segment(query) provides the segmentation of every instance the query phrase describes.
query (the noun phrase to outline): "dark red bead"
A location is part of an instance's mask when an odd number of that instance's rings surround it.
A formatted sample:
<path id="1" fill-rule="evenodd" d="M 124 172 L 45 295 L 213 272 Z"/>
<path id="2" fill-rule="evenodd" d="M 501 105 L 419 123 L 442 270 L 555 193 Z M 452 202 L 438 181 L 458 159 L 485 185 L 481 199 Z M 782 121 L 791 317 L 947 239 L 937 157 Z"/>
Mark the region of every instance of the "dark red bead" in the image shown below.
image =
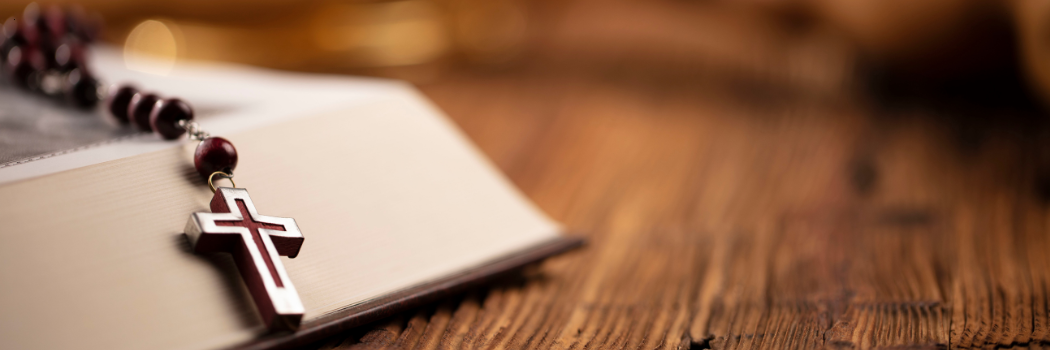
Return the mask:
<path id="1" fill-rule="evenodd" d="M 93 13 L 90 15 L 84 17 L 81 22 L 80 20 L 78 29 L 76 33 L 78 37 L 88 43 L 92 43 L 97 40 L 102 30 L 104 22 L 102 17 L 97 13 Z"/>
<path id="2" fill-rule="evenodd" d="M 6 64 L 8 55 L 13 48 L 17 46 L 9 39 L 4 39 L 0 44 L 0 64 Z"/>
<path id="3" fill-rule="evenodd" d="M 193 111 L 189 104 L 177 98 L 159 100 L 154 106 L 150 118 L 150 123 L 154 131 L 161 135 L 165 139 L 171 140 L 177 138 L 186 132 L 185 128 L 179 125 L 179 120 L 191 120 L 195 117 Z"/>
<path id="4" fill-rule="evenodd" d="M 87 16 L 86 12 L 82 6 L 76 4 L 67 6 L 65 16 L 65 26 L 67 34 L 71 34 L 73 36 L 79 37 Z"/>
<path id="5" fill-rule="evenodd" d="M 33 69 L 25 59 L 23 59 L 23 47 L 15 46 L 8 51 L 4 61 L 4 68 L 3 72 L 6 79 L 13 84 L 17 86 L 24 87 L 27 85 L 29 75 L 32 73 Z"/>
<path id="6" fill-rule="evenodd" d="M 31 3 L 24 9 L 21 24 L 22 34 L 26 39 L 29 44 L 40 46 L 40 40 L 46 40 L 50 39 L 49 31 L 46 20 L 43 17 L 40 12 L 39 6 L 35 3 Z"/>
<path id="7" fill-rule="evenodd" d="M 106 107 L 110 114 L 114 116 L 116 120 L 122 124 L 129 124 L 129 119 L 128 112 L 132 97 L 139 91 L 135 88 L 128 85 L 115 86 L 115 85 L 110 88 L 110 92 L 106 102 Z"/>
<path id="8" fill-rule="evenodd" d="M 85 58 L 85 46 L 78 40 L 74 38 L 66 38 L 61 43 L 54 51 L 53 56 L 54 67 L 65 72 L 73 69 L 86 67 Z"/>
<path id="9" fill-rule="evenodd" d="M 18 29 L 21 37 L 26 45 L 40 46 L 40 35 L 36 27 L 27 25 L 22 21 Z"/>
<path id="10" fill-rule="evenodd" d="M 127 114 L 130 122 L 139 129 L 143 131 L 153 131 L 149 121 L 152 110 L 159 97 L 153 93 L 143 92 L 139 92 L 134 94 L 130 101 Z"/>
<path id="11" fill-rule="evenodd" d="M 14 44 L 22 45 L 27 43 L 23 35 L 23 31 L 21 30 L 19 21 L 13 17 L 9 17 L 3 24 L 3 35 L 5 39 L 10 41 Z"/>
<path id="12" fill-rule="evenodd" d="M 45 23 L 52 40 L 60 40 L 67 32 L 67 22 L 65 12 L 59 5 L 50 5 L 44 12 L 42 16 L 42 22 Z"/>
<path id="13" fill-rule="evenodd" d="M 17 20 L 12 17 L 7 19 L 0 30 L 0 38 L 2 42 L 0 45 L 0 62 L 7 62 L 7 56 L 11 49 L 20 45 L 25 44 L 17 28 L 18 27 Z"/>
<path id="14" fill-rule="evenodd" d="M 43 58 L 39 52 L 34 48 L 30 46 L 17 46 L 12 48 L 8 51 L 4 66 L 4 73 L 8 80 L 17 86 L 25 88 L 30 87 L 33 73 L 46 69 Z"/>
<path id="15" fill-rule="evenodd" d="M 238 160 L 237 152 L 232 143 L 225 139 L 220 137 L 210 137 L 203 140 L 198 146 L 195 151 L 194 160 L 195 167 L 202 178 L 206 179 L 214 172 L 221 171 L 232 175 Z"/>
<path id="16" fill-rule="evenodd" d="M 99 102 L 98 89 L 98 81 L 85 71 L 81 69 L 74 69 L 68 74 L 65 95 L 68 101 L 75 106 L 81 108 L 92 108 Z"/>

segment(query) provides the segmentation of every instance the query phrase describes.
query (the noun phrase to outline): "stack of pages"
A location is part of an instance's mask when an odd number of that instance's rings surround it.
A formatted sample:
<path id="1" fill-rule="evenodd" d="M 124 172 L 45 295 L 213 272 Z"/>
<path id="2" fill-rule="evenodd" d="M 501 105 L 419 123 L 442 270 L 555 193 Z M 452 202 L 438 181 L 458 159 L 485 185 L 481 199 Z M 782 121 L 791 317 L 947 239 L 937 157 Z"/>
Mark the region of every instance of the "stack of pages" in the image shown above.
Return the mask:
<path id="1" fill-rule="evenodd" d="M 239 153 L 235 185 L 248 190 L 260 214 L 294 218 L 306 241 L 295 259 L 280 258 L 305 307 L 302 327 L 294 333 L 268 333 L 232 260 L 227 254 L 194 254 L 183 231 L 190 213 L 208 211 L 212 193 L 193 168 L 194 141 L 163 141 L 154 134 L 138 133 L 109 121 L 104 113 L 76 113 L 10 87 L 0 88 L 0 98 L 5 103 L 0 120 L 0 275 L 0 348 L 198 349 L 240 347 L 283 347 L 306 343 L 432 301 L 580 244 L 580 240 L 561 235 L 561 228 L 535 207 L 433 106 L 410 85 L 394 81 L 291 74 L 224 65 L 180 63 L 165 77 L 126 70 L 118 53 L 102 49 L 91 61 L 98 75 L 110 82 L 127 82 L 191 102 L 203 129 L 232 141 Z M 78 140 L 70 146 L 52 140 Z"/>

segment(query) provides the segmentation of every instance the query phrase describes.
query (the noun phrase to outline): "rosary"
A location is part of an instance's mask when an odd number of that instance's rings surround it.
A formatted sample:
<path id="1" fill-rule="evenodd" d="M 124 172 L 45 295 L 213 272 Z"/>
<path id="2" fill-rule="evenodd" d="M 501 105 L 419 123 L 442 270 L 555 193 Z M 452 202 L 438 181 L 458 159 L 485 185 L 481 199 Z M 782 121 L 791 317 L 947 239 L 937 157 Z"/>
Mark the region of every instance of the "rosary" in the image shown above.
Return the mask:
<path id="1" fill-rule="evenodd" d="M 193 109 L 188 103 L 177 98 L 163 98 L 153 93 L 142 91 L 131 85 L 107 86 L 93 76 L 87 68 L 84 51 L 97 36 L 100 22 L 87 16 L 78 8 L 65 9 L 53 5 L 43 12 L 35 3 L 26 7 L 21 20 L 11 17 L 3 25 L 3 41 L 0 45 L 0 63 L 5 80 L 11 85 L 61 101 L 78 108 L 91 109 L 104 99 L 104 109 L 120 123 L 148 132 L 153 131 L 165 140 L 175 140 L 184 135 L 190 140 L 198 142 L 194 155 L 194 167 L 215 195 L 210 202 L 211 212 L 199 212 L 191 214 L 184 231 L 196 253 L 222 252 L 231 253 L 265 326 L 272 331 L 297 331 L 304 313 L 304 307 L 281 262 L 280 256 L 296 257 L 305 239 L 293 219 L 259 215 L 246 189 L 237 187 L 232 178 L 238 159 L 236 148 L 227 139 L 211 136 L 195 122 Z M 233 187 L 215 187 L 214 178 L 229 179 Z"/>

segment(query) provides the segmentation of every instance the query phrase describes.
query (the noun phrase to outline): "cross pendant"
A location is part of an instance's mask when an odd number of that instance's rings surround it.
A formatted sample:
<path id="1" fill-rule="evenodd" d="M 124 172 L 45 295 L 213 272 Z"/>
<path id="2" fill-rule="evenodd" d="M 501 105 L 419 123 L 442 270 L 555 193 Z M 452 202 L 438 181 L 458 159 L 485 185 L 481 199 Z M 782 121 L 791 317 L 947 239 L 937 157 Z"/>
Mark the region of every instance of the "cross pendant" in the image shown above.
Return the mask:
<path id="1" fill-rule="evenodd" d="M 217 252 L 231 253 L 264 323 L 270 331 L 285 330 L 294 331 L 298 329 L 304 312 L 304 307 L 281 262 L 280 256 L 296 257 L 305 239 L 293 219 L 259 215 L 246 189 L 221 187 L 216 190 L 210 205 L 212 213 L 200 212 L 191 214 L 185 232 L 196 253 Z"/>

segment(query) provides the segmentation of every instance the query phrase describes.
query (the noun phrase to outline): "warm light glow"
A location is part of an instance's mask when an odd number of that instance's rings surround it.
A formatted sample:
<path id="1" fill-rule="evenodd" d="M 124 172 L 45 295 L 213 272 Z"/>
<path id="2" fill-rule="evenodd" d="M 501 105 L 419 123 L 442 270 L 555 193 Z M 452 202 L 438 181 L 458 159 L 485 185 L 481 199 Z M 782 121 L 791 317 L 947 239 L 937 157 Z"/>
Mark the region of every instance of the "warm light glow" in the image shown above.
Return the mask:
<path id="1" fill-rule="evenodd" d="M 124 58 L 127 69 L 158 75 L 169 75 L 175 63 L 178 51 L 177 29 L 170 24 L 156 20 L 146 20 L 137 25 L 127 36 L 124 48 Z"/>
<path id="2" fill-rule="evenodd" d="M 331 5 L 321 12 L 313 25 L 313 41 L 322 49 L 332 51 L 352 52 L 358 55 L 359 63 L 369 66 L 393 66 L 419 64 L 433 60 L 447 52 L 450 45 L 445 25 L 442 21 L 440 9 L 430 1 L 412 0 L 404 1 L 358 4 L 349 4 Z"/>

